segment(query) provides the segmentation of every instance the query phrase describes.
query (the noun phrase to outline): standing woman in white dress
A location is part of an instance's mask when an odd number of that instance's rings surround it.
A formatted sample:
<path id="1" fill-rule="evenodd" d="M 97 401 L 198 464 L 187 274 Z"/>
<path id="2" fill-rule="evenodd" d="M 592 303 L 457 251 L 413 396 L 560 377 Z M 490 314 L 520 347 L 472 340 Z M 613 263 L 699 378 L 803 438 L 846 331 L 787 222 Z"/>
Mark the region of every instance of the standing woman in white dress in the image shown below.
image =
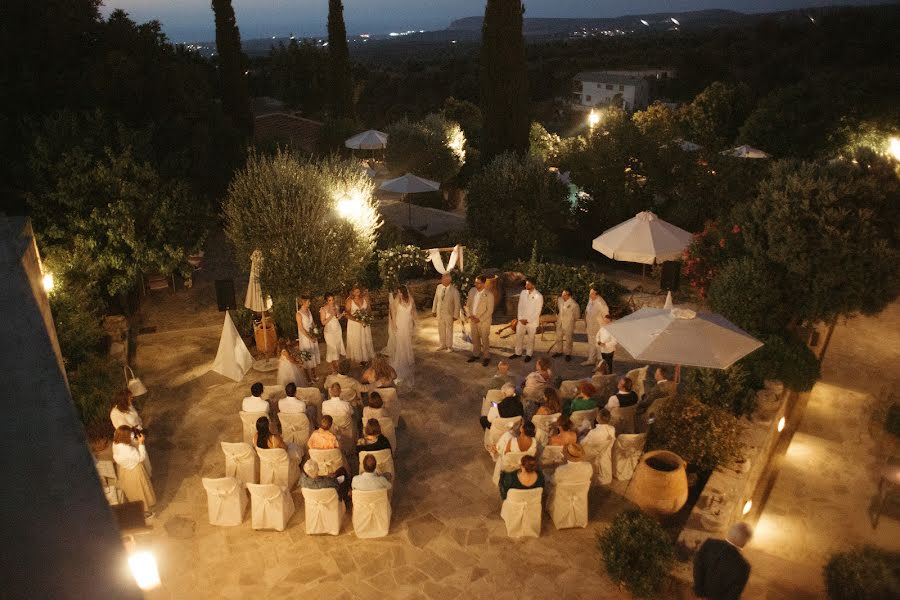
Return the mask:
<path id="1" fill-rule="evenodd" d="M 343 339 L 343 333 L 339 321 L 344 315 L 339 309 L 333 293 L 329 292 L 324 295 L 325 304 L 320 309 L 320 322 L 322 323 L 326 347 L 326 356 L 325 360 L 329 362 L 333 373 L 337 373 L 340 359 L 340 357 L 346 355 L 345 345 Z"/>
<path id="2" fill-rule="evenodd" d="M 309 296 L 303 295 L 299 299 L 299 307 L 296 314 L 296 318 L 298 329 L 298 349 L 302 351 L 306 351 L 310 353 L 309 360 L 304 361 L 303 368 L 308 380 L 314 385 L 316 381 L 316 368 L 320 361 L 320 354 L 318 340 L 318 331 L 312 314 L 310 310 L 310 304 L 311 300 Z"/>
<path id="3" fill-rule="evenodd" d="M 394 332 L 394 351 L 391 357 L 391 366 L 395 369 L 398 379 L 408 385 L 412 385 L 414 381 L 414 367 L 413 334 L 417 323 L 415 303 L 407 287 L 399 286 L 393 305 L 392 325 Z"/>
<path id="4" fill-rule="evenodd" d="M 359 286 L 353 286 L 350 297 L 346 301 L 345 307 L 347 322 L 347 339 L 346 343 L 347 357 L 352 361 L 365 365 L 375 356 L 373 340 L 370 326 L 359 321 L 354 315 L 359 310 L 371 312 L 369 299 L 362 291 Z"/>

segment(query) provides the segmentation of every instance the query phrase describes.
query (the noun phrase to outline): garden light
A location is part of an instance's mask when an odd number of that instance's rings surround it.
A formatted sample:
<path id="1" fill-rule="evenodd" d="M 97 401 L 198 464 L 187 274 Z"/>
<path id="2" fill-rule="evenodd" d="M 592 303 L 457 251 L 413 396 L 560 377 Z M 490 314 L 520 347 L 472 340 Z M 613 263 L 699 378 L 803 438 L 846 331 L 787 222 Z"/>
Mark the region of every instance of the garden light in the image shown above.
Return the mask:
<path id="1" fill-rule="evenodd" d="M 785 417 L 781 417 L 777 425 L 777 430 L 779 433 L 783 431 L 786 423 L 786 421 Z"/>
<path id="2" fill-rule="evenodd" d="M 890 137 L 888 144 L 888 153 L 896 160 L 900 161 L 900 138 L 894 137 Z"/>
<path id="3" fill-rule="evenodd" d="M 143 590 L 151 590 L 157 588 L 161 583 L 155 558 L 151 552 L 147 551 L 140 551 L 130 555 L 128 559 L 130 569 L 138 586 Z"/>
<path id="4" fill-rule="evenodd" d="M 361 220 L 363 213 L 363 199 L 358 192 L 344 194 L 337 202 L 336 208 L 339 215 L 343 218 L 355 223 Z"/>
<path id="5" fill-rule="evenodd" d="M 744 504 L 742 510 L 742 515 L 747 515 L 750 511 L 752 508 L 752 504 L 753 506 L 752 500 L 747 500 Z"/>
<path id="6" fill-rule="evenodd" d="M 588 119 L 588 123 L 590 128 L 594 127 L 600 122 L 601 118 L 600 113 L 592 109 L 589 114 Z"/>
<path id="7" fill-rule="evenodd" d="M 42 278 L 42 284 L 45 292 L 50 293 L 54 287 L 54 283 L 55 285 L 53 274 L 48 272 L 49 273 L 44 274 Z"/>

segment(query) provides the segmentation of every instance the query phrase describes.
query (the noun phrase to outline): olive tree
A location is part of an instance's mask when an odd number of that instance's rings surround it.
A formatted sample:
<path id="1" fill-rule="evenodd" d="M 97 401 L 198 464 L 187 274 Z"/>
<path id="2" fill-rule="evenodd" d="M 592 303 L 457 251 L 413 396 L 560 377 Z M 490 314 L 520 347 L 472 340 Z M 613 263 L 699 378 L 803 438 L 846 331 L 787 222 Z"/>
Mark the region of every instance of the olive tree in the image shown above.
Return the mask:
<path id="1" fill-rule="evenodd" d="M 245 168 L 234 177 L 223 205 L 226 233 L 234 247 L 238 262 L 249 269 L 251 253 L 258 248 L 264 257 L 259 280 L 264 293 L 271 294 L 276 301 L 290 299 L 302 293 L 317 294 L 352 284 L 361 273 L 375 248 L 376 234 L 381 222 L 373 195 L 374 185 L 357 164 L 332 157 L 304 163 L 289 152 L 278 150 L 273 156 L 251 155 Z"/>

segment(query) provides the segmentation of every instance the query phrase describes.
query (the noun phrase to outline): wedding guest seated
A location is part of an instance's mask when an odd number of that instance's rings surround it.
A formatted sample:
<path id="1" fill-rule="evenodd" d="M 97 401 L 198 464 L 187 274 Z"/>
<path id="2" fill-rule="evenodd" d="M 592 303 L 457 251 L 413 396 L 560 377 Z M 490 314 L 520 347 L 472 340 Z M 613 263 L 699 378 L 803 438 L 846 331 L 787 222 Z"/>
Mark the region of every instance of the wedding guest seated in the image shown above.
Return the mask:
<path id="1" fill-rule="evenodd" d="M 362 417 L 363 422 L 367 422 L 371 419 L 387 418 L 389 414 L 385 411 L 383 399 L 378 392 L 371 392 L 369 395 L 367 404 L 364 408 L 363 406 Z"/>
<path id="2" fill-rule="evenodd" d="M 121 425 L 116 429 L 113 440 L 112 451 L 113 459 L 117 467 L 118 484 L 128 502 L 142 501 L 144 508 L 144 516 L 148 518 L 154 516 L 150 509 L 156 504 L 156 497 L 147 468 L 148 456 L 144 443 L 144 436 L 141 432 L 134 436 L 132 428 L 126 425 Z"/>
<path id="3" fill-rule="evenodd" d="M 618 376 L 610 373 L 608 363 L 601 359 L 597 364 L 592 376 L 591 381 L 597 390 L 597 398 L 607 398 L 617 392 Z"/>
<path id="4" fill-rule="evenodd" d="M 114 428 L 117 429 L 123 425 L 134 428 L 143 429 L 142 420 L 137 411 L 133 405 L 133 395 L 129 390 L 125 389 L 116 394 L 114 404 L 110 412 L 110 419 Z"/>
<path id="5" fill-rule="evenodd" d="M 364 430 L 364 436 L 357 441 L 356 451 L 359 452 L 365 451 L 372 452 L 385 449 L 391 450 L 390 441 L 383 435 L 379 421 L 373 418 L 367 421 Z"/>
<path id="6" fill-rule="evenodd" d="M 534 370 L 526 376 L 523 386 L 522 395 L 523 399 L 528 400 L 538 400 L 542 399 L 543 389 L 550 384 L 552 377 L 552 373 L 549 360 L 545 358 L 539 358 L 536 362 Z"/>
<path id="7" fill-rule="evenodd" d="M 297 385 L 293 383 L 288 383 L 285 387 L 285 391 L 286 397 L 278 401 L 278 409 L 280 413 L 293 414 L 305 414 L 306 410 L 306 402 L 296 398 Z"/>
<path id="8" fill-rule="evenodd" d="M 610 425 L 611 417 L 610 411 L 603 407 L 598 413 L 596 426 L 591 429 L 586 433 L 581 441 L 582 446 L 593 445 L 602 445 L 611 439 L 615 439 L 616 435 L 615 427 Z"/>
<path id="9" fill-rule="evenodd" d="M 348 374 L 348 365 L 347 361 L 339 361 L 337 373 L 333 373 L 326 376 L 324 383 L 324 389 L 328 390 L 333 384 L 337 383 L 341 386 L 342 390 L 351 390 L 361 391 L 365 386 Z"/>
<path id="10" fill-rule="evenodd" d="M 339 444 L 337 438 L 330 430 L 333 424 L 333 418 L 329 415 L 324 415 L 320 420 L 320 426 L 310 436 L 307 443 L 308 448 L 313 449 L 328 449 L 339 448 Z"/>
<path id="11" fill-rule="evenodd" d="M 344 467 L 339 468 L 332 475 L 320 475 L 318 464 L 315 460 L 309 459 L 304 464 L 300 479 L 300 484 L 301 488 L 312 489 L 323 489 L 332 488 L 337 490 L 339 499 L 348 504 L 349 504 L 349 499 L 350 479 Z"/>
<path id="12" fill-rule="evenodd" d="M 509 372 L 509 366 L 508 362 L 504 360 L 500 360 L 497 365 L 497 370 L 491 378 L 486 387 L 486 390 L 496 389 L 500 389 L 505 383 L 509 383 L 515 385 L 516 382 L 514 377 Z"/>
<path id="13" fill-rule="evenodd" d="M 501 386 L 501 392 L 504 397 L 497 405 L 490 408 L 487 416 L 482 416 L 480 419 L 483 429 L 488 429 L 492 421 L 497 417 L 504 418 L 508 418 L 518 416 L 524 416 L 524 409 L 513 384 L 508 383 Z"/>
<path id="14" fill-rule="evenodd" d="M 510 489 L 526 489 L 543 488 L 545 484 L 543 475 L 537 467 L 537 459 L 533 456 L 527 455 L 522 457 L 520 470 L 501 474 L 499 487 L 501 498 L 505 500 Z"/>
<path id="15" fill-rule="evenodd" d="M 323 415 L 330 415 L 333 417 L 341 417 L 352 418 L 353 408 L 351 404 L 341 398 L 341 394 L 342 390 L 341 385 L 337 383 L 333 383 L 329 389 L 329 399 L 323 402 L 321 408 Z"/>
<path id="16" fill-rule="evenodd" d="M 597 407 L 598 403 L 596 396 L 596 389 L 591 382 L 583 381 L 578 384 L 578 394 L 563 407 L 563 414 L 570 415 L 576 411 L 591 410 Z"/>
<path id="17" fill-rule="evenodd" d="M 591 463 L 584 461 L 585 453 L 582 445 L 576 443 L 565 445 L 563 452 L 566 462 L 556 468 L 553 478 L 554 483 L 558 485 L 568 483 L 581 483 L 586 481 L 590 481 L 593 476 L 593 467 Z"/>
<path id="18" fill-rule="evenodd" d="M 668 380 L 668 375 L 666 371 L 663 367 L 658 367 L 654 373 L 655 385 L 644 396 L 638 403 L 637 411 L 639 414 L 646 411 L 656 400 L 672 397 L 676 394 L 677 386 L 674 382 Z"/>
<path id="19" fill-rule="evenodd" d="M 254 446 L 265 449 L 281 448 L 287 450 L 287 446 L 280 435 L 271 432 L 270 429 L 269 419 L 266 417 L 260 417 L 256 423 L 256 432 L 254 435 Z"/>
<path id="20" fill-rule="evenodd" d="M 561 412 L 561 400 L 558 391 L 554 388 L 549 386 L 544 389 L 543 396 L 543 401 L 536 411 L 534 415 L 553 415 Z"/>
<path id="21" fill-rule="evenodd" d="M 270 404 L 261 398 L 264 390 L 263 384 L 261 382 L 257 382 L 251 385 L 250 391 L 251 395 L 243 399 L 241 411 L 246 412 L 264 412 L 268 413 Z"/>
<path id="22" fill-rule="evenodd" d="M 638 401 L 637 395 L 633 390 L 633 383 L 631 379 L 627 377 L 621 377 L 618 382 L 618 390 L 616 394 L 610 397 L 605 406 L 607 409 L 616 408 L 625 408 L 636 405 Z"/>
<path id="23" fill-rule="evenodd" d="M 558 433 L 550 438 L 548 445 L 555 446 L 565 446 L 568 444 L 577 443 L 577 435 L 573 428 L 572 420 L 566 415 L 561 415 L 557 421 Z"/>
<path id="24" fill-rule="evenodd" d="M 361 383 L 365 384 L 367 392 L 375 389 L 389 387 L 395 387 L 395 381 L 397 378 L 397 373 L 391 365 L 386 357 L 382 355 L 376 355 L 372 360 L 371 364 L 362 374 L 361 378 Z"/>
<path id="25" fill-rule="evenodd" d="M 515 431 L 507 431 L 501 436 L 496 445 L 497 450 L 500 457 L 509 452 L 525 452 L 531 449 L 533 445 L 538 443 L 535 439 L 536 430 L 535 425 L 531 422 L 525 422 L 519 429 L 518 435 Z"/>
<path id="26" fill-rule="evenodd" d="M 352 486 L 352 490 L 369 491 L 383 489 L 391 489 L 392 485 L 390 480 L 391 478 L 391 473 L 380 474 L 376 474 L 377 461 L 373 455 L 367 455 L 363 460 L 363 468 L 364 472 L 353 477 Z"/>

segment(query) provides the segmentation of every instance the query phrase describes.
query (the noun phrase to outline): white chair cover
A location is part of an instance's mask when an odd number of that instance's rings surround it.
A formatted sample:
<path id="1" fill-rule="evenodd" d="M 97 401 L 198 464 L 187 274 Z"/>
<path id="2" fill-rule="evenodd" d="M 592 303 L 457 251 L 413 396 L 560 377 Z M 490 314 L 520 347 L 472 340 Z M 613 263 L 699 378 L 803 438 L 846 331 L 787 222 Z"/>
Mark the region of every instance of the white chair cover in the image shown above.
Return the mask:
<path id="1" fill-rule="evenodd" d="M 612 449 L 616 440 L 612 438 L 601 444 L 588 444 L 584 446 L 586 458 L 591 462 L 594 471 L 595 481 L 601 485 L 607 485 L 611 483 L 613 478 L 612 459 Z"/>
<path id="2" fill-rule="evenodd" d="M 390 417 L 396 428 L 399 424 L 399 419 L 401 415 L 401 408 L 396 388 L 379 388 L 371 391 L 376 391 L 382 399 L 385 413 Z"/>
<path id="3" fill-rule="evenodd" d="M 248 499 L 243 482 L 233 477 L 223 478 L 203 478 L 202 483 L 207 493 L 209 522 L 211 525 L 226 526 L 236 526 L 241 524 L 248 504 Z"/>
<path id="4" fill-rule="evenodd" d="M 550 515 L 555 527 L 559 529 L 579 527 L 584 528 L 588 523 L 588 494 L 590 486 L 590 479 L 581 483 L 565 483 L 552 486 L 549 493 L 548 504 Z"/>
<path id="5" fill-rule="evenodd" d="M 503 399 L 503 395 L 500 389 L 492 389 L 487 391 L 483 399 L 481 412 L 481 416 L 487 416 L 493 402 L 494 403 L 500 403 Z"/>
<path id="6" fill-rule="evenodd" d="M 321 390 L 315 387 L 305 387 L 297 389 L 295 397 L 305 402 L 307 406 L 307 413 L 314 427 L 318 427 L 322 415 L 321 408 L 323 399 Z"/>
<path id="7" fill-rule="evenodd" d="M 355 450 L 355 445 L 358 438 L 356 430 L 355 420 L 352 413 L 348 414 L 332 415 L 333 423 L 331 431 L 337 438 L 342 451 L 349 454 Z"/>
<path id="8" fill-rule="evenodd" d="M 392 452 L 395 456 L 398 450 L 396 429 L 393 422 L 390 417 L 379 417 L 377 419 L 381 427 L 382 434 L 388 439 L 391 445 Z"/>
<path id="9" fill-rule="evenodd" d="M 290 490 L 294 487 L 299 479 L 299 457 L 291 457 L 288 451 L 281 448 L 266 449 L 256 448 L 260 463 L 260 484 L 274 484 Z"/>
<path id="10" fill-rule="evenodd" d="M 617 435 L 627 434 L 631 434 L 635 433 L 635 418 L 637 405 L 623 408 L 619 407 L 609 409 L 611 417 L 610 424 L 615 427 Z"/>
<path id="11" fill-rule="evenodd" d="M 508 536 L 513 538 L 522 537 L 539 537 L 541 528 L 541 514 L 542 510 L 541 503 L 543 488 L 535 488 L 530 490 L 513 489 L 509 490 L 501 508 L 501 516 L 505 522 Z"/>
<path id="12" fill-rule="evenodd" d="M 633 390 L 637 395 L 638 399 L 642 399 L 645 391 L 645 381 L 648 373 L 649 365 L 646 365 L 645 367 L 633 369 L 627 372 L 625 376 L 632 380 L 633 386 Z"/>
<path id="13" fill-rule="evenodd" d="M 233 443 L 225 442 L 221 442 L 221 447 L 225 457 L 225 468 L 226 476 L 236 478 L 244 483 L 259 483 L 259 458 L 251 444 L 242 442 Z"/>
<path id="14" fill-rule="evenodd" d="M 335 448 L 333 449 L 309 449 L 310 460 L 314 460 L 318 465 L 320 475 L 328 475 L 332 474 L 342 467 L 344 467 L 349 476 L 351 472 L 344 455 L 340 449 Z"/>
<path id="15" fill-rule="evenodd" d="M 282 437 L 286 444 L 293 444 L 301 448 L 305 448 L 311 432 L 309 419 L 306 414 L 283 413 L 279 413 L 279 420 L 281 425 Z"/>
<path id="16" fill-rule="evenodd" d="M 522 457 L 526 456 L 537 456 L 537 443 L 532 443 L 528 450 L 523 452 L 512 452 L 500 453 L 498 459 L 495 463 L 493 475 L 493 481 L 499 485 L 499 480 L 502 472 L 511 472 L 520 469 Z"/>
<path id="17" fill-rule="evenodd" d="M 535 426 L 536 430 L 545 432 L 549 436 L 555 424 L 561 415 L 561 413 L 556 413 L 551 415 L 534 415 L 532 418 L 532 422 Z"/>
<path id="18" fill-rule="evenodd" d="M 240 411 L 239 413 L 242 424 L 242 438 L 245 443 L 252 445 L 254 436 L 256 433 L 256 422 L 261 417 L 269 417 L 268 412 L 248 412 Z"/>
<path id="19" fill-rule="evenodd" d="M 586 380 L 584 379 L 577 380 L 564 380 L 561 382 L 559 390 L 560 398 L 564 400 L 574 398 L 578 393 L 578 387 L 581 382 Z"/>
<path id="20" fill-rule="evenodd" d="M 612 452 L 612 456 L 613 472 L 615 479 L 622 481 L 625 480 L 630 480 L 639 461 L 646 443 L 647 433 L 641 434 L 625 434 L 617 436 Z"/>
<path id="21" fill-rule="evenodd" d="M 495 461 L 497 456 L 496 445 L 500 437 L 508 431 L 516 429 L 522 424 L 522 417 L 516 416 L 514 417 L 502 418 L 498 417 L 491 423 L 491 427 L 485 431 L 484 442 L 485 448 Z"/>
<path id="22" fill-rule="evenodd" d="M 563 446 L 547 446 L 543 448 L 540 462 L 542 470 L 545 469 L 557 466 L 566 462 L 563 452 Z"/>
<path id="23" fill-rule="evenodd" d="M 111 460 L 95 460 L 95 467 L 103 485 L 117 485 L 118 479 L 114 462 Z"/>
<path id="24" fill-rule="evenodd" d="M 394 463 L 391 450 L 386 449 L 375 451 L 362 451 L 358 452 L 359 470 L 360 474 L 364 472 L 363 461 L 367 455 L 373 455 L 376 460 L 376 473 L 380 474 L 391 473 L 392 483 L 396 482 L 395 476 L 396 476 Z"/>
<path id="25" fill-rule="evenodd" d="M 310 535 L 320 534 L 339 535 L 343 518 L 345 514 L 345 507 L 338 497 L 337 492 L 334 488 L 316 489 L 302 489 L 305 506 L 306 533 Z"/>
<path id="26" fill-rule="evenodd" d="M 388 536 L 392 512 L 387 489 L 366 491 L 361 490 L 354 491 L 352 498 L 353 502 L 352 521 L 355 534 L 359 538 L 370 538 Z"/>
<path id="27" fill-rule="evenodd" d="M 251 496 L 251 522 L 253 529 L 273 529 L 282 532 L 286 527 L 288 522 L 295 511 L 295 506 L 290 493 L 283 487 L 272 484 L 246 484 Z"/>
<path id="28" fill-rule="evenodd" d="M 579 430 L 584 421 L 588 421 L 591 427 L 592 427 L 596 420 L 599 409 L 595 407 L 594 409 L 577 411 L 572 412 L 570 416 L 573 428 L 573 430 Z"/>

